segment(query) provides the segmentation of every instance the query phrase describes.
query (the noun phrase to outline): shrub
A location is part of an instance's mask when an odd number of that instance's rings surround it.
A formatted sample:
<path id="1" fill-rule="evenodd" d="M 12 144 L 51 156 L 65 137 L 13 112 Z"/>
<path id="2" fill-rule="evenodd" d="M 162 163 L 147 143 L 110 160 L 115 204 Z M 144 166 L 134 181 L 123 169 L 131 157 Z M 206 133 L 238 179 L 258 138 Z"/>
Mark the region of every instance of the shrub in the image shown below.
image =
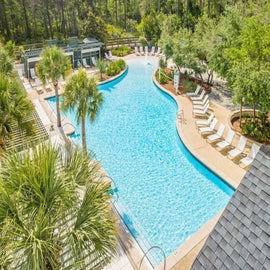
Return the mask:
<path id="1" fill-rule="evenodd" d="M 113 55 L 116 55 L 120 57 L 124 56 L 130 53 L 131 52 L 131 48 L 126 46 L 122 46 L 116 49 L 113 49 L 112 52 Z"/>
<path id="2" fill-rule="evenodd" d="M 165 69 L 166 67 L 166 61 L 162 58 L 160 58 L 159 61 L 159 66 L 161 69 Z"/>
<path id="3" fill-rule="evenodd" d="M 113 76 L 119 74 L 121 71 L 121 69 L 117 63 L 118 62 L 112 62 L 107 66 L 106 73 L 109 76 Z"/>
<path id="4" fill-rule="evenodd" d="M 158 83 L 164 84 L 168 82 L 169 80 L 167 76 L 168 76 L 166 73 L 165 69 L 160 69 L 160 79 L 159 76 L 159 71 L 156 72 L 156 79 L 160 82 Z"/>
<path id="5" fill-rule="evenodd" d="M 195 90 L 197 86 L 196 83 L 195 83 L 192 81 L 188 79 L 184 79 L 183 83 L 185 91 L 188 92 L 194 92 L 194 90 Z"/>
<path id="6" fill-rule="evenodd" d="M 121 71 L 125 69 L 126 65 L 125 61 L 122 59 L 120 59 L 116 61 L 117 65 L 120 67 Z"/>

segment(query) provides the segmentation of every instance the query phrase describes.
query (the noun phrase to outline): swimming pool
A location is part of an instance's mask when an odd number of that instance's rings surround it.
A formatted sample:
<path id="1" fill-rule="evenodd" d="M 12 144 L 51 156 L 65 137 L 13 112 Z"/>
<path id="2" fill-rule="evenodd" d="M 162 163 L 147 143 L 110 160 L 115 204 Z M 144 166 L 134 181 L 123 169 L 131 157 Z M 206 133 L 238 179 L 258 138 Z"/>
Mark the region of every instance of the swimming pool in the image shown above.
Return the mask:
<path id="1" fill-rule="evenodd" d="M 152 61 L 146 65 L 142 59 L 128 60 L 129 70 L 122 78 L 99 87 L 103 93 L 105 102 L 99 116 L 93 124 L 87 124 L 87 146 L 96 153 L 97 158 L 115 183 L 118 190 L 118 200 L 115 204 L 127 226 L 140 245 L 145 251 L 152 246 L 158 246 L 162 248 L 167 256 L 173 252 L 194 233 L 221 210 L 226 205 L 233 193 L 232 189 L 191 155 L 182 143 L 178 136 L 175 124 L 177 108 L 173 99 L 158 89 L 152 82 L 152 74 L 157 66 L 157 61 Z M 155 267 L 164 259 L 159 252 L 153 255 L 151 262 Z M 74 113 L 70 112 L 65 114 L 80 132 L 80 127 L 76 123 Z M 53 99 L 47 101 L 55 108 Z M 74 139 L 80 143 L 80 136 Z"/>

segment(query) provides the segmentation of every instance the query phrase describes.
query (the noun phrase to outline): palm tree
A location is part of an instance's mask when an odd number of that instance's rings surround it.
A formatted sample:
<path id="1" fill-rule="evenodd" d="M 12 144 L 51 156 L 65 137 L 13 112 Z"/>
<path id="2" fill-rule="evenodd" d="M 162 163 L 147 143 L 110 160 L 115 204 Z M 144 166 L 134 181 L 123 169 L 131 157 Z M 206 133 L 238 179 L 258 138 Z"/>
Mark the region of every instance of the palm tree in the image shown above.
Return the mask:
<path id="1" fill-rule="evenodd" d="M 33 111 L 33 106 L 30 101 L 26 97 L 26 95 L 19 84 L 11 76 L 10 78 L 5 75 L 0 74 L 0 148 L 5 148 L 6 143 L 7 139 L 11 137 L 12 132 L 12 128 L 18 127 L 20 129 L 24 131 L 29 135 L 33 132 L 33 127 L 32 122 L 27 120 Z"/>
<path id="2" fill-rule="evenodd" d="M 100 72 L 100 78 L 101 82 L 103 80 L 102 73 L 104 73 L 106 70 L 107 64 L 105 60 L 99 59 L 98 59 L 96 63 L 97 66 Z"/>
<path id="3" fill-rule="evenodd" d="M 13 73 L 13 63 L 12 59 L 8 56 L 7 52 L 2 48 L 0 46 L 0 73 L 11 76 Z"/>
<path id="4" fill-rule="evenodd" d="M 0 191 L 0 265 L 5 269 L 27 269 L 31 270 L 46 269 L 100 269 L 109 262 L 116 252 L 117 240 L 116 219 L 111 210 L 110 197 L 110 184 L 104 180 L 98 165 L 90 154 L 85 155 L 80 151 L 70 145 L 63 147 L 43 143 L 38 146 L 19 153 L 7 153 L 1 160 Z"/>
<path id="5" fill-rule="evenodd" d="M 87 150 L 86 144 L 85 121 L 86 117 L 89 116 L 92 123 L 95 119 L 100 110 L 101 106 L 103 102 L 103 96 L 101 92 L 99 92 L 95 79 L 92 77 L 88 78 L 86 73 L 83 69 L 79 69 L 78 73 L 73 75 L 70 79 L 66 86 L 65 91 L 63 95 L 63 102 L 62 106 L 63 110 L 76 109 L 76 113 L 77 123 L 81 122 L 82 143 L 82 147 L 84 154 Z"/>
<path id="6" fill-rule="evenodd" d="M 61 120 L 59 103 L 58 84 L 59 79 L 62 77 L 64 78 L 67 72 L 71 70 L 71 64 L 69 59 L 68 56 L 66 56 L 62 50 L 54 46 L 55 47 L 49 47 L 44 50 L 41 55 L 41 59 L 38 63 L 36 68 L 37 70 L 37 74 L 40 78 L 44 84 L 48 81 L 52 81 L 52 82 L 54 86 L 56 102 L 57 120 L 57 126 L 61 128 Z"/>

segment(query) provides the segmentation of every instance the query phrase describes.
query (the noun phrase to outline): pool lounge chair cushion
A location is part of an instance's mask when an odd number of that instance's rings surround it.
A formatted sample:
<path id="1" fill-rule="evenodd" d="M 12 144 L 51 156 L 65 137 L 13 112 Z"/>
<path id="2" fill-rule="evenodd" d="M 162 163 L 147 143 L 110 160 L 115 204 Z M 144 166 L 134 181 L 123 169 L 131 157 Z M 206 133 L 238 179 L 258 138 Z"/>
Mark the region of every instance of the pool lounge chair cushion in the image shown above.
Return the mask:
<path id="1" fill-rule="evenodd" d="M 240 160 L 240 166 L 244 167 L 244 168 L 249 166 L 252 163 L 256 156 L 259 151 L 260 147 L 257 144 L 253 143 L 250 151 L 248 156 L 243 158 L 243 159 Z"/>
<path id="2" fill-rule="evenodd" d="M 193 109 L 193 115 L 196 116 L 205 117 L 207 116 L 207 112 L 209 108 L 209 102 L 203 110 L 199 109 Z"/>
<path id="3" fill-rule="evenodd" d="M 207 120 L 203 120 L 199 119 L 201 120 L 196 120 L 195 122 L 197 126 L 209 126 L 212 121 L 214 117 L 214 113 L 211 113 Z"/>
<path id="4" fill-rule="evenodd" d="M 202 101 L 206 93 L 205 90 L 203 90 L 200 95 L 201 96 L 192 96 L 189 98 L 193 101 Z"/>
<path id="5" fill-rule="evenodd" d="M 237 147 L 233 149 L 228 152 L 228 158 L 233 159 L 234 159 L 243 153 L 244 149 L 246 145 L 247 139 L 245 138 L 247 137 L 241 136 L 238 143 Z"/>
<path id="6" fill-rule="evenodd" d="M 221 151 L 231 146 L 232 142 L 233 139 L 235 135 L 235 131 L 234 131 L 230 129 L 228 132 L 228 133 L 225 139 L 224 140 L 217 143 L 216 146 L 219 151 Z"/>
<path id="7" fill-rule="evenodd" d="M 219 127 L 217 132 L 213 134 L 208 136 L 207 139 L 208 142 L 212 143 L 222 138 L 223 133 L 225 129 L 225 125 L 221 123 Z"/>
<path id="8" fill-rule="evenodd" d="M 216 118 L 214 118 L 210 125 L 211 126 L 201 127 L 199 129 L 199 133 L 202 134 L 213 133 L 214 131 L 214 129 L 218 121 Z"/>

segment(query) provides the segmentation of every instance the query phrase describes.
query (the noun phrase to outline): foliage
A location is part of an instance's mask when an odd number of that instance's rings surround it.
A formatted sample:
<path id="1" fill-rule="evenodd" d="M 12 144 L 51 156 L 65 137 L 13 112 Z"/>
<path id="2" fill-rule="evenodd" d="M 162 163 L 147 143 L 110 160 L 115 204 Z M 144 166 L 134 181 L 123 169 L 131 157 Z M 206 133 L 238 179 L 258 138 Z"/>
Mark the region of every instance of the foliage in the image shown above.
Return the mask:
<path id="1" fill-rule="evenodd" d="M 161 69 L 165 69 L 167 65 L 166 62 L 167 61 L 163 58 L 160 58 L 159 61 L 159 66 Z"/>
<path id="2" fill-rule="evenodd" d="M 120 46 L 119 48 L 115 49 L 112 50 L 112 54 L 120 57 L 127 56 L 125 55 L 130 54 L 131 50 L 131 48 L 127 46 Z"/>
<path id="3" fill-rule="evenodd" d="M 20 85 L 15 78 L 15 74 L 13 70 L 13 63 L 8 54 L 4 49 L 0 47 L 0 149 L 4 149 L 6 144 L 7 140 L 11 137 L 15 127 L 16 127 L 27 133 L 25 135 L 31 135 L 34 131 L 33 126 L 31 121 L 27 120 L 33 112 L 33 107 L 31 103 L 27 98 L 25 93 Z"/>
<path id="4" fill-rule="evenodd" d="M 141 22 L 138 24 L 137 29 L 140 34 L 141 35 L 145 37 L 151 37 L 154 43 L 156 43 L 158 40 L 160 36 L 161 31 L 160 28 L 160 24 L 159 20 L 162 19 L 158 16 L 157 15 L 154 10 L 151 10 L 150 14 L 142 18 Z M 142 43 L 142 45 L 146 45 L 144 44 Z"/>
<path id="5" fill-rule="evenodd" d="M 125 69 L 126 65 L 125 61 L 122 59 L 118 59 L 120 60 L 109 62 L 111 63 L 107 66 L 106 73 L 109 76 L 113 76 L 118 74 L 123 70 Z"/>
<path id="6" fill-rule="evenodd" d="M 183 82 L 184 88 L 186 92 L 194 92 L 194 88 L 195 90 L 197 86 L 192 80 L 186 79 L 184 79 Z"/>
<path id="7" fill-rule="evenodd" d="M 59 104 L 58 83 L 61 77 L 64 78 L 67 73 L 71 71 L 71 66 L 70 59 L 66 56 L 62 50 L 55 47 L 47 47 L 41 54 L 41 60 L 37 63 L 36 68 L 37 74 L 44 84 L 48 81 L 52 82 L 54 86 L 55 92 L 56 101 L 57 121 L 57 126 L 61 128 L 61 120 Z"/>
<path id="8" fill-rule="evenodd" d="M 0 73 L 3 74 L 10 76 L 13 74 L 13 63 L 12 59 L 8 56 L 8 54 L 4 49 L 0 47 Z"/>
<path id="9" fill-rule="evenodd" d="M 102 93 L 98 89 L 94 77 L 88 78 L 85 70 L 79 69 L 78 73 L 73 75 L 69 80 L 65 88 L 65 91 L 63 95 L 63 100 L 62 107 L 65 111 L 71 109 L 76 110 L 76 114 L 77 122 L 81 122 L 82 136 L 82 146 L 85 154 L 87 150 L 86 144 L 85 121 L 87 116 L 93 122 L 98 114 L 100 110 L 101 106 L 103 102 L 103 98 Z"/>
<path id="10" fill-rule="evenodd" d="M 243 122 L 242 127 L 242 133 L 245 135 L 247 135 L 260 142 L 264 142 L 268 139 L 270 138 L 270 132 L 269 123 L 267 123 L 265 119 L 261 119 L 256 117 L 255 120 L 249 116 L 245 116 L 245 114 L 242 119 Z M 265 123 L 265 125 L 262 124 Z"/>
<path id="11" fill-rule="evenodd" d="M 124 60 L 122 59 L 120 59 L 116 61 L 117 65 L 120 67 L 121 71 L 125 69 L 126 68 L 126 64 Z"/>
<path id="12" fill-rule="evenodd" d="M 82 30 L 81 32 L 82 36 L 87 37 L 93 37 L 102 42 L 105 42 L 108 34 L 107 31 L 107 29 L 105 21 L 101 18 L 97 16 L 95 16 L 90 10 L 87 15 L 87 16 L 82 24 Z"/>
<path id="13" fill-rule="evenodd" d="M 93 155 L 84 155 L 78 149 L 68 145 L 64 148 L 60 146 L 52 146 L 44 143 L 19 153 L 8 153 L 1 160 L 1 168 L 0 183 L 1 187 L 0 200 L 0 211 L 1 215 L 0 222 L 0 264 L 5 269 L 13 269 L 17 267 L 24 269 L 71 269 L 75 268 L 84 269 L 87 263 L 91 262 L 90 269 L 99 269 L 110 261 L 116 251 L 116 232 L 115 219 L 112 214 L 109 202 L 111 195 L 109 194 L 110 184 L 105 182 L 97 164 L 93 159 Z"/>
<path id="14" fill-rule="evenodd" d="M 102 82 L 103 78 L 102 75 L 106 70 L 107 66 L 107 62 L 106 61 L 102 59 L 98 59 L 96 62 L 96 64 L 99 70 L 100 74 L 100 79 Z"/>
<path id="15" fill-rule="evenodd" d="M 156 74 L 156 78 L 161 84 L 165 84 L 169 82 L 168 81 L 171 79 L 169 78 L 173 78 L 173 72 L 171 71 L 169 71 L 164 68 L 160 68 L 160 71 L 157 71 Z"/>

